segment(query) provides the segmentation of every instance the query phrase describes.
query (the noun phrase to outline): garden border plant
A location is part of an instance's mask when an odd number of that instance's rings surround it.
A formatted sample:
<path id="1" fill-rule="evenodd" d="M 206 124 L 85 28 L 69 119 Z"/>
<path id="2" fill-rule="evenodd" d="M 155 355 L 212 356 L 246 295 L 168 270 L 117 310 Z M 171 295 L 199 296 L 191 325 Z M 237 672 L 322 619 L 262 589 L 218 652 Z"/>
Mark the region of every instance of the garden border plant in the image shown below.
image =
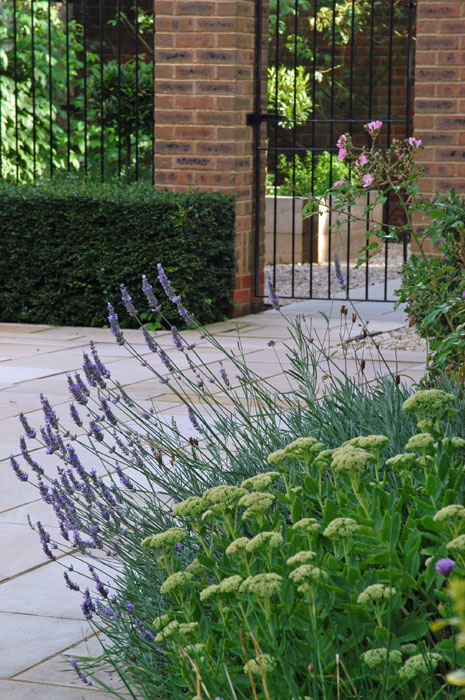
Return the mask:
<path id="1" fill-rule="evenodd" d="M 160 369 L 148 367 L 188 408 L 192 426 L 198 437 L 182 437 L 175 424 L 171 425 L 130 398 L 118 382 L 111 382 L 108 370 L 103 366 L 94 346 L 84 356 L 84 381 L 78 372 L 67 380 L 74 400 L 69 410 L 76 427 L 72 432 L 61 427 L 61 421 L 45 396 L 42 401 L 46 423 L 38 432 L 21 416 L 26 437 L 61 459 L 63 466 L 55 473 L 42 469 L 23 436 L 20 450 L 28 465 L 28 475 L 13 456 L 12 465 L 20 479 L 34 481 L 44 501 L 54 509 L 64 541 L 54 540 L 40 523 L 36 524 L 45 553 L 54 560 L 59 554 L 74 551 L 75 565 L 71 567 L 69 558 L 60 560 L 68 587 L 84 589 L 83 612 L 95 629 L 106 633 L 104 661 L 113 665 L 129 693 L 148 698 L 162 688 L 167 698 L 184 697 L 185 678 L 181 683 L 181 690 L 167 670 L 166 658 L 151 626 L 153 618 L 170 612 L 158 590 L 164 580 L 150 553 L 141 548 L 141 537 L 161 533 L 177 525 L 166 499 L 201 496 L 206 489 L 225 483 L 232 487 L 266 469 L 265 459 L 270 450 L 283 448 L 294 437 L 312 432 L 330 448 L 368 428 L 392 424 L 391 447 L 394 455 L 414 430 L 414 420 L 399 420 L 400 408 L 408 393 L 391 377 L 370 392 L 347 379 L 329 378 L 333 385 L 320 405 L 315 402 L 319 367 L 323 361 L 329 368 L 336 366 L 333 355 L 318 345 L 316 334 L 298 318 L 287 350 L 292 369 L 283 372 L 294 383 L 287 392 L 276 392 L 270 384 L 248 369 L 242 355 L 222 348 L 218 339 L 198 327 L 159 265 L 159 281 L 190 330 L 181 333 L 173 326 L 170 337 L 153 338 L 143 324 L 140 331 L 148 346 L 161 362 Z M 184 569 L 197 551 L 191 535 L 183 542 L 180 531 L 170 555 Z M 225 356 L 218 375 L 202 362 L 200 341 L 207 341 Z M 127 343 L 114 310 L 110 307 L 110 323 L 117 342 L 128 347 L 136 359 L 147 367 L 147 360 Z M 85 467 L 76 450 L 77 445 L 98 456 L 105 476 Z M 85 584 L 80 583 L 77 572 L 84 554 L 93 558 Z M 160 305 L 146 277 L 142 285 L 151 309 Z M 132 318 L 137 315 L 129 293 L 123 288 L 123 301 Z M 224 406 L 218 393 L 226 392 L 234 407 Z M 347 412 L 339 419 L 335 410 L 334 428 L 328 419 L 336 408 Z M 192 391 L 203 403 L 193 404 L 186 396 Z M 175 347 L 182 364 L 178 365 L 167 342 Z M 356 400 L 364 407 L 358 417 L 352 401 Z M 343 337 L 347 314 L 341 313 Z M 84 679 L 89 671 L 75 665 Z M 357 320 L 349 317 L 349 332 Z M 461 423 L 452 415 L 455 430 Z M 90 677 L 96 662 L 89 663 Z M 111 555 L 110 559 L 102 558 L 104 551 Z M 249 647 L 252 636 L 243 642 Z M 272 339 L 268 344 L 278 350 Z M 397 485 L 396 476 L 390 487 Z"/>

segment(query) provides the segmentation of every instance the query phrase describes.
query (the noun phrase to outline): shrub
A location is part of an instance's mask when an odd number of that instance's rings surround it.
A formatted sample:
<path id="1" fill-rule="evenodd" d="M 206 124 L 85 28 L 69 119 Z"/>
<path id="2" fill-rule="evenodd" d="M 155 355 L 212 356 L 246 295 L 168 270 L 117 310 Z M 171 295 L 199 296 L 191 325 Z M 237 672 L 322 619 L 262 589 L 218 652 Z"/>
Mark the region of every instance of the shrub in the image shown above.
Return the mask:
<path id="1" fill-rule="evenodd" d="M 428 340 L 430 349 L 429 366 L 431 379 L 442 376 L 446 373 L 453 375 L 463 383 L 465 376 L 465 301 L 463 297 L 465 290 L 464 266 L 465 262 L 465 200 L 453 191 L 448 195 L 439 196 L 431 203 L 423 202 L 422 210 L 430 218 L 430 224 L 423 230 L 421 242 L 428 239 L 437 244 L 437 250 L 441 257 L 426 256 L 419 253 L 413 254 L 404 266 L 402 284 L 398 293 L 400 302 L 406 302 L 406 308 L 413 320 L 420 335 Z"/>
<path id="2" fill-rule="evenodd" d="M 234 201 L 226 195 L 212 193 L 153 191 L 150 185 L 138 184 L 127 186 L 116 184 L 98 185 L 73 179 L 33 185 L 0 185 L 0 227 L 2 231 L 2 256 L 0 264 L 2 317 L 6 321 L 91 326 L 106 324 L 106 305 L 118 284 L 124 282 L 133 289 L 135 306 L 142 304 L 139 269 L 144 269 L 148 277 L 156 275 L 156 261 L 161 260 L 175 282 L 178 293 L 190 297 L 192 310 L 201 322 L 220 320 L 228 314 L 233 291 L 235 259 Z M 164 299 L 161 309 L 171 324 L 176 314 L 168 300 Z"/>

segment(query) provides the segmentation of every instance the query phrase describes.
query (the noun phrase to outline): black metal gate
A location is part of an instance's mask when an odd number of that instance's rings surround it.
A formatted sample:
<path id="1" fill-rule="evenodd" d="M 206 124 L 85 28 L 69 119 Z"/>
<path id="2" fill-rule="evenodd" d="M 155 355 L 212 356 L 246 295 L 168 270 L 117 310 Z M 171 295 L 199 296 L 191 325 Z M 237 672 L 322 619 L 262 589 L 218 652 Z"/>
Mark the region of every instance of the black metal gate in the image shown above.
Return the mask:
<path id="1" fill-rule="evenodd" d="M 256 90 L 255 113 L 249 116 L 249 124 L 254 128 L 255 150 L 256 295 L 260 297 L 260 226 L 265 218 L 265 276 L 271 279 L 281 298 L 303 298 L 328 299 L 340 290 L 336 275 L 344 277 L 345 290 L 354 299 L 390 300 L 389 280 L 399 276 L 401 264 L 408 254 L 408 240 L 381 244 L 380 252 L 356 270 L 357 253 L 366 242 L 367 222 L 362 231 L 348 220 L 342 233 L 332 230 L 332 213 L 321 198 L 320 212 L 306 217 L 305 205 L 309 194 L 319 197 L 335 182 L 349 174 L 348 166 L 338 161 L 336 141 L 341 133 L 349 133 L 360 146 L 366 143 L 365 123 L 381 119 L 384 125 L 378 141 L 380 147 L 388 148 L 394 139 L 411 135 L 415 3 L 404 0 L 270 0 L 270 16 L 266 19 L 262 0 L 257 0 Z M 399 221 L 400 214 L 389 200 L 379 213 L 385 226 Z M 262 59 L 267 20 L 268 25 L 269 59 L 266 77 Z M 265 90 L 267 94 L 267 112 L 263 110 Z M 264 164 L 267 172 L 264 183 Z"/>

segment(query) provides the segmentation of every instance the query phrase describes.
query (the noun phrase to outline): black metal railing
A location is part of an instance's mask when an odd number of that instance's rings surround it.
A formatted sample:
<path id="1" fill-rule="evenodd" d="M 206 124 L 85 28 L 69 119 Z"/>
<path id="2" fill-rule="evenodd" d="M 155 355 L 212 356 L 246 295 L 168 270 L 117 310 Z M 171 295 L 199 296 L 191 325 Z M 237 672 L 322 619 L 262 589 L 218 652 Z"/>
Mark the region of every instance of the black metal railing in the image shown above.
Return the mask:
<path id="1" fill-rule="evenodd" d="M 0 175 L 5 180 L 30 181 L 65 171 L 86 174 L 101 181 L 122 177 L 128 181 L 153 178 L 153 122 L 154 118 L 153 41 L 153 3 L 149 0 L 3 0 L 0 4 Z"/>
<path id="2" fill-rule="evenodd" d="M 408 236 L 397 244 L 386 241 L 381 244 L 381 252 L 357 270 L 356 263 L 370 226 L 368 220 L 357 226 L 349 219 L 343 227 L 335 229 L 333 215 L 322 198 L 319 214 L 305 217 L 305 205 L 310 197 L 320 197 L 337 180 L 346 178 L 351 167 L 338 161 L 336 142 L 340 133 L 349 133 L 360 146 L 368 141 L 363 125 L 374 119 L 383 120 L 384 127 L 376 145 L 387 149 L 394 139 L 411 135 L 412 113 L 412 81 L 414 58 L 415 3 L 399 0 L 271 0 L 269 23 L 269 64 L 267 82 L 261 69 L 256 72 L 256 105 L 260 105 L 263 93 L 267 92 L 267 114 L 258 107 L 248 121 L 255 124 L 255 213 L 256 239 L 256 295 L 261 296 L 260 279 L 260 227 L 265 214 L 265 273 L 283 298 L 330 298 L 341 290 L 336 278 L 336 264 L 341 264 L 346 290 L 357 288 L 356 298 L 370 299 L 373 284 L 377 283 L 376 298 L 389 300 L 389 279 L 398 275 L 401 262 L 408 256 Z M 383 228 L 400 221 L 401 215 L 389 200 L 376 215 L 382 217 Z M 264 38 L 262 0 L 257 0 L 257 57 Z M 262 174 L 264 164 L 267 168 L 265 213 L 263 208 L 263 187 Z M 260 124 L 267 122 L 265 143 Z M 360 202 L 363 210 L 368 202 Z"/>

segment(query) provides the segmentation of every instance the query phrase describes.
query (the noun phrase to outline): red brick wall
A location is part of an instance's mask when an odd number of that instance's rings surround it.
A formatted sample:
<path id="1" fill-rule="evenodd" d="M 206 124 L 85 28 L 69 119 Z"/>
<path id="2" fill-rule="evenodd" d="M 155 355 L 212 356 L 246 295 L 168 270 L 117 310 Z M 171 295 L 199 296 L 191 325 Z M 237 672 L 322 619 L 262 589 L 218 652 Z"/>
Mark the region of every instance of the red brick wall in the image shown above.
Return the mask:
<path id="1" fill-rule="evenodd" d="M 255 0 L 155 0 L 155 187 L 183 191 L 193 188 L 205 191 L 219 191 L 236 195 L 237 278 L 234 295 L 235 313 L 245 313 L 261 305 L 254 295 L 254 242 L 255 238 L 253 212 L 253 129 L 246 125 L 246 114 L 254 111 L 255 23 Z M 264 2 L 264 33 L 266 37 L 266 2 Z M 265 40 L 263 47 L 264 67 L 267 61 Z"/>
<path id="2" fill-rule="evenodd" d="M 418 158 L 426 174 L 421 183 L 422 193 L 429 195 L 448 190 L 453 186 L 460 192 L 465 192 L 465 2 L 458 0 L 444 0 L 433 2 L 429 0 L 418 0 L 418 9 L 416 59 L 415 108 L 414 126 L 416 138 L 421 138 L 426 147 Z"/>

